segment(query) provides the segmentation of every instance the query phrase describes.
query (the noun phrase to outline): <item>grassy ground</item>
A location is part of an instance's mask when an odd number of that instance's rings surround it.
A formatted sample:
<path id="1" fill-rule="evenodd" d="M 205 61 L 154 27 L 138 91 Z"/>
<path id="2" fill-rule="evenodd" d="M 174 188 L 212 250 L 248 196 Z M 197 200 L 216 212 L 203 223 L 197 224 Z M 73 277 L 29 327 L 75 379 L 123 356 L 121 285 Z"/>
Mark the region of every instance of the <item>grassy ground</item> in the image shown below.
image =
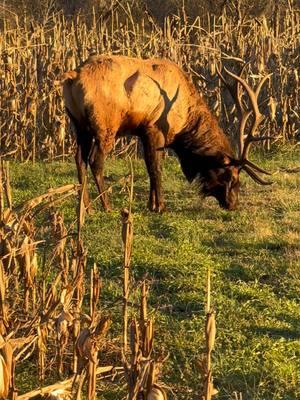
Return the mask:
<path id="1" fill-rule="evenodd" d="M 167 349 L 171 355 L 165 366 L 163 380 L 174 389 L 169 398 L 188 399 L 199 399 L 200 375 L 197 361 L 203 349 L 204 299 L 206 267 L 211 266 L 213 273 L 212 290 L 213 294 L 212 301 L 216 311 L 217 325 L 216 347 L 213 358 L 215 385 L 219 390 L 218 399 L 234 399 L 234 392 L 241 392 L 244 400 L 265 399 L 300 399 L 300 224 L 299 173 L 280 172 L 274 175 L 274 185 L 270 187 L 259 187 L 245 175 L 242 176 L 241 202 L 238 211 L 228 212 L 220 209 L 213 199 L 200 200 L 195 189 L 186 182 L 175 159 L 168 157 L 164 164 L 164 185 L 168 211 L 162 215 L 151 214 L 146 207 L 148 192 L 148 178 L 142 161 L 134 161 L 135 191 L 133 208 L 134 218 L 134 241 L 132 265 L 134 277 L 138 280 L 147 273 L 152 282 L 150 302 L 155 321 L 156 350 Z M 112 190 L 113 211 L 108 214 L 103 212 L 97 203 L 94 214 L 87 217 L 84 229 L 84 239 L 89 252 L 88 265 L 98 262 L 104 282 L 102 306 L 110 310 L 114 321 L 110 339 L 118 338 L 120 334 L 121 309 L 115 302 L 122 294 L 122 245 L 120 235 L 120 208 L 127 205 L 128 197 L 118 184 Z M 74 163 L 39 163 L 23 165 L 17 164 L 11 166 L 12 183 L 15 205 L 52 187 L 76 181 Z M 266 158 L 257 155 L 258 163 L 274 171 L 281 167 L 293 168 L 299 166 L 300 150 L 288 148 Z M 107 160 L 106 169 L 109 183 L 115 182 L 125 174 L 129 174 L 129 163 L 125 160 Z M 106 393 L 102 398 L 111 399 L 121 398 L 124 389 L 110 383 L 110 395 L 107 386 L 100 386 Z M 69 201 L 61 207 L 68 224 L 75 220 L 75 201 Z"/>

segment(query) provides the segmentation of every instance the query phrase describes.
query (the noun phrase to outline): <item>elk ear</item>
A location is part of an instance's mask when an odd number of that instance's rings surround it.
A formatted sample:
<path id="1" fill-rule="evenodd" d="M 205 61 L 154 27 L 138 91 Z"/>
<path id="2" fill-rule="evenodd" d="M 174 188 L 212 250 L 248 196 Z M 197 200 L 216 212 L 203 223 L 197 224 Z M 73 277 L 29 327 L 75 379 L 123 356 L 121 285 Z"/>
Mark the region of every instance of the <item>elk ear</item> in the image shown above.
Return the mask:
<path id="1" fill-rule="evenodd" d="M 218 161 L 224 166 L 228 166 L 239 167 L 239 168 L 243 167 L 244 163 L 240 160 L 233 157 L 225 153 L 226 154 L 223 154 L 219 153 L 219 156 Z"/>
<path id="2" fill-rule="evenodd" d="M 233 158 L 226 154 L 220 152 L 216 154 L 216 159 L 219 165 L 220 164 L 222 166 L 227 166 L 234 165 L 233 162 L 234 161 L 236 161 Z"/>
<path id="3" fill-rule="evenodd" d="M 223 163 L 225 166 L 229 166 L 232 165 L 232 158 L 228 157 L 230 156 L 224 155 L 223 159 Z"/>

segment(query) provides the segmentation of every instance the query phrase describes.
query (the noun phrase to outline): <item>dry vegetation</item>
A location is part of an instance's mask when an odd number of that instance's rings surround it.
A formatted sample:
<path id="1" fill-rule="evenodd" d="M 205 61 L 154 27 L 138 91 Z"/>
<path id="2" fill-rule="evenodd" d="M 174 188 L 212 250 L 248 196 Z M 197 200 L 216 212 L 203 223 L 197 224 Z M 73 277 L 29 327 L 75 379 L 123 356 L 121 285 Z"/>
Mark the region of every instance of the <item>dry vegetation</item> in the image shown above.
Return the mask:
<path id="1" fill-rule="evenodd" d="M 141 288 L 140 318 L 135 317 L 135 307 L 129 307 L 130 295 L 133 283 L 129 273 L 133 238 L 131 212 L 126 209 L 122 210 L 122 236 L 124 251 L 123 345 L 111 343 L 104 338 L 112 322 L 107 309 L 99 308 L 100 295 L 102 288 L 102 282 L 96 264 L 88 272 L 86 263 L 87 255 L 81 236 L 81 232 L 85 213 L 81 193 L 77 216 L 77 237 L 71 238 L 62 216 L 53 206 L 80 191 L 80 186 L 68 185 L 54 189 L 27 202 L 13 211 L 8 164 L 2 162 L 0 172 L 0 350 L 0 399 L 79 399 L 86 381 L 86 397 L 91 400 L 96 398 L 96 382 L 99 375 L 116 378 L 119 373 L 125 374 L 128 386 L 128 399 L 133 400 L 141 398 L 166 399 L 166 392 L 157 380 L 165 357 L 153 358 L 153 345 L 154 335 L 152 319 L 148 317 L 147 302 L 148 290 L 145 281 L 134 290 Z M 19 396 L 16 384 L 16 364 L 26 363 L 27 358 L 36 365 L 35 374 L 40 387 Z M 41 266 L 37 246 L 46 241 L 50 241 L 51 253 L 43 257 Z M 38 230 L 35 225 L 38 214 L 47 213 L 51 225 Z M 98 366 L 98 351 L 102 352 L 102 360 L 110 361 L 114 365 Z M 37 236 L 43 234 L 44 240 L 37 240 Z M 122 298 L 115 304 L 122 306 Z M 60 378 L 59 382 L 45 385 Z M 130 327 L 128 327 L 129 314 L 131 319 Z M 127 347 L 130 342 L 130 353 Z"/>
<path id="2" fill-rule="evenodd" d="M 2 154 L 9 154 L 19 160 L 24 161 L 39 158 L 48 159 L 63 158 L 73 152 L 73 140 L 67 125 L 61 94 L 60 78 L 64 71 L 73 69 L 91 53 L 109 53 L 131 55 L 142 57 L 166 57 L 178 63 L 193 76 L 199 88 L 207 97 L 212 108 L 221 118 L 229 134 L 233 134 L 232 124 L 236 118 L 230 97 L 221 84 L 216 74 L 216 67 L 222 64 L 234 69 L 238 63 L 249 62 L 248 78 L 252 86 L 267 73 L 273 74 L 263 94 L 262 108 L 269 117 L 263 128 L 268 130 L 275 138 L 264 144 L 269 147 L 273 143 L 281 144 L 299 139 L 300 89 L 299 76 L 300 10 L 291 6 L 286 9 L 279 23 L 270 24 L 264 17 L 260 19 L 247 19 L 237 22 L 230 16 L 217 17 L 209 15 L 192 19 L 187 17 L 182 8 L 179 15 L 167 17 L 162 25 L 158 25 L 148 13 L 142 19 L 136 20 L 129 5 L 123 5 L 105 14 L 105 18 L 95 12 L 87 19 L 80 15 L 72 19 L 66 19 L 63 13 L 47 14 L 42 24 L 38 24 L 33 20 L 10 16 L 9 21 L 3 21 L 3 28 L 0 34 L 1 104 L 0 148 Z"/>

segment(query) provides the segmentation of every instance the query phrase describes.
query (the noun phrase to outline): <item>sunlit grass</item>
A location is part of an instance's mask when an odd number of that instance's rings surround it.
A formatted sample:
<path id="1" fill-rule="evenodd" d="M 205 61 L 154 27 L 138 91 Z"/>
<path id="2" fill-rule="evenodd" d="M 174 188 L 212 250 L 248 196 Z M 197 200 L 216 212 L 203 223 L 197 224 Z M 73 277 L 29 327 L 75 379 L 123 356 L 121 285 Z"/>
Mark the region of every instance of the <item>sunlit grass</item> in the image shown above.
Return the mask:
<path id="1" fill-rule="evenodd" d="M 276 173 L 272 178 L 275 184 L 270 187 L 257 186 L 246 174 L 241 177 L 243 182 L 240 207 L 235 213 L 221 210 L 213 199 L 200 200 L 196 190 L 185 181 L 175 158 L 165 159 L 164 178 L 167 212 L 162 215 L 152 214 L 147 210 L 148 178 L 142 160 L 134 161 L 135 185 L 135 195 L 133 205 L 134 227 L 134 238 L 132 264 L 132 274 L 137 281 L 146 274 L 151 281 L 150 306 L 155 319 L 155 347 L 158 352 L 162 347 L 170 352 L 170 358 L 164 369 L 164 381 L 173 387 L 178 399 L 199 399 L 200 376 L 198 360 L 203 348 L 205 273 L 208 266 L 212 268 L 212 302 L 216 310 L 217 326 L 216 348 L 213 359 L 215 383 L 219 390 L 218 399 L 234 399 L 234 392 L 242 392 L 243 400 L 300 399 L 300 224 L 299 173 Z M 121 308 L 114 303 L 122 296 L 122 253 L 120 208 L 128 204 L 128 196 L 119 183 L 112 187 L 112 202 L 115 209 L 110 213 L 104 213 L 98 202 L 94 208 L 94 213 L 87 217 L 83 232 L 85 244 L 88 249 L 88 268 L 96 262 L 99 266 L 104 283 L 101 306 L 111 311 L 114 322 L 110 339 L 120 336 Z M 45 191 L 49 188 L 76 181 L 75 165 L 71 163 L 11 165 L 12 184 L 15 205 Z M 291 168 L 299 166 L 300 150 L 287 149 L 265 158 L 261 154 L 257 155 L 257 162 L 274 171 L 283 166 Z M 109 184 L 115 183 L 130 170 L 128 160 L 108 160 L 106 167 Z M 60 207 L 67 224 L 74 223 L 76 200 L 70 200 Z M 106 392 L 105 398 L 112 398 L 108 384 L 101 388 Z M 111 390 L 118 398 L 123 396 L 115 386 Z M 95 186 L 91 185 L 92 192 L 96 197 Z"/>

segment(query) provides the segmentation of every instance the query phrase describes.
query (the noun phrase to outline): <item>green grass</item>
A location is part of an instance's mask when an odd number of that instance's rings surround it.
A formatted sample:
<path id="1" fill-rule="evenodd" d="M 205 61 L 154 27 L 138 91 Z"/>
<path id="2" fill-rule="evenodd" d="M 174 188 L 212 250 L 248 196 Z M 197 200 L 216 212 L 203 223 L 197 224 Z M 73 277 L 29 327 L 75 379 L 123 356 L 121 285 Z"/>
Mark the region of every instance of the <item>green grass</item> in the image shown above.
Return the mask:
<path id="1" fill-rule="evenodd" d="M 155 321 L 155 347 L 158 352 L 163 348 L 171 353 L 163 371 L 163 380 L 174 389 L 169 399 L 199 399 L 200 377 L 198 363 L 204 344 L 204 320 L 205 276 L 208 265 L 212 270 L 212 302 L 216 311 L 217 327 L 216 347 L 213 356 L 213 372 L 215 385 L 219 391 L 216 399 L 234 399 L 234 392 L 242 392 L 243 400 L 300 399 L 300 224 L 299 175 L 281 172 L 274 175 L 274 185 L 267 187 L 258 186 L 243 173 L 240 206 L 236 212 L 221 210 L 213 199 L 200 200 L 195 189 L 185 181 L 176 159 L 169 157 L 164 161 L 164 183 L 167 211 L 162 216 L 147 211 L 148 179 L 142 160 L 134 161 L 135 193 L 133 206 L 134 222 L 134 238 L 132 262 L 132 274 L 137 281 L 147 274 L 151 281 L 150 305 Z M 104 282 L 101 304 L 111 312 L 114 322 L 109 339 L 117 339 L 121 333 L 121 306 L 115 302 L 122 294 L 122 253 L 120 209 L 128 204 L 128 197 L 119 183 L 112 188 L 113 211 L 105 214 L 97 202 L 94 214 L 87 217 L 83 232 L 85 245 L 88 249 L 88 267 L 97 262 Z M 50 188 L 77 181 L 74 163 L 11 164 L 12 185 L 15 205 Z M 299 166 L 300 150 L 288 148 L 267 156 L 257 155 L 256 160 L 261 165 L 274 171 L 283 166 L 291 168 Z M 107 160 L 106 173 L 110 185 L 129 172 L 129 163 L 125 160 Z M 70 200 L 61 206 L 67 224 L 74 222 L 76 201 Z M 122 391 L 115 383 L 99 387 L 105 393 L 103 398 L 122 398 Z M 94 185 L 91 192 L 96 196 Z"/>

